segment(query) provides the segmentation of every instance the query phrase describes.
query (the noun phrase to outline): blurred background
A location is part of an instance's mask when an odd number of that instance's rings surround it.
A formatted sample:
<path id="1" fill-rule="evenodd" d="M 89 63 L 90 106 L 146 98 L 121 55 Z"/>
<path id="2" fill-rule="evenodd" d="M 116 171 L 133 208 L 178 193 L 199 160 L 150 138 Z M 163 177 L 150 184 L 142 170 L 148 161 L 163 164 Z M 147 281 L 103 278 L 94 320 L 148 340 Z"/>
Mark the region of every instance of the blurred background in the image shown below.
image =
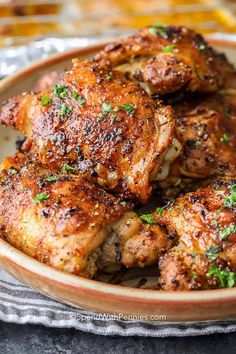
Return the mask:
<path id="1" fill-rule="evenodd" d="M 183 24 L 191 27 L 202 33 L 215 35 L 219 33 L 232 34 L 236 32 L 236 1 L 231 0 L 132 0 L 29 0 L 0 0 L 0 77 L 10 74 L 30 61 L 47 56 L 52 53 L 76 47 L 86 46 L 97 41 L 102 41 L 131 32 L 138 28 L 156 23 L 175 24 Z M 16 56 L 20 61 L 15 63 Z"/>

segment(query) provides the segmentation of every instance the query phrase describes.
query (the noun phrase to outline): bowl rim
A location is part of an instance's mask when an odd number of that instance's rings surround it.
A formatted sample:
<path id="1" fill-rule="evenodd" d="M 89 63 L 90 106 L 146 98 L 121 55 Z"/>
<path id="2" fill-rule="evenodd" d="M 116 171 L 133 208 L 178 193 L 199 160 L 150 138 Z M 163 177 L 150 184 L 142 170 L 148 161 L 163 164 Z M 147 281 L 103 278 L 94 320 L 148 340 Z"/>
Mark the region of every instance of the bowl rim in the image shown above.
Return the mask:
<path id="1" fill-rule="evenodd" d="M 151 304 L 165 303 L 170 304 L 181 304 L 186 303 L 196 304 L 200 302 L 209 303 L 216 300 L 219 304 L 226 300 L 231 301 L 236 301 L 236 288 L 192 291 L 168 291 L 136 288 L 126 287 L 119 285 L 107 283 L 91 279 L 87 279 L 58 270 L 38 261 L 18 250 L 2 239 L 0 239 L 0 264 L 2 259 L 8 259 L 19 268 L 29 271 L 36 276 L 47 278 L 49 280 L 76 289 L 88 290 L 97 296 L 103 296 L 105 294 L 117 299 L 130 300 L 137 303 L 144 302 Z M 108 42 L 105 42 L 89 46 L 85 48 L 74 49 L 66 52 L 53 55 L 46 59 L 40 60 L 21 70 L 15 74 L 0 81 L 0 95 L 16 82 L 31 75 L 31 73 L 44 69 L 50 70 L 50 66 L 64 62 L 77 56 L 85 56 L 96 52 L 102 49 Z M 210 36 L 206 39 L 213 45 L 236 49 L 236 38 L 233 40 L 231 36 L 230 39 L 212 38 Z"/>
<path id="2" fill-rule="evenodd" d="M 236 300 L 236 288 L 207 290 L 191 291 L 169 291 L 135 288 L 129 287 L 97 281 L 98 280 L 88 279 L 61 271 L 40 262 L 18 250 L 0 238 L 0 250 L 1 258 L 5 258 L 16 264 L 18 268 L 21 268 L 31 272 L 36 276 L 42 276 L 53 282 L 58 282 L 62 285 L 69 286 L 74 289 L 78 288 L 88 290 L 92 293 L 103 296 L 104 294 L 118 298 L 132 299 L 132 301 L 143 301 L 151 303 L 167 302 L 168 303 L 199 303 L 199 301 L 210 302 L 215 301 Z"/>

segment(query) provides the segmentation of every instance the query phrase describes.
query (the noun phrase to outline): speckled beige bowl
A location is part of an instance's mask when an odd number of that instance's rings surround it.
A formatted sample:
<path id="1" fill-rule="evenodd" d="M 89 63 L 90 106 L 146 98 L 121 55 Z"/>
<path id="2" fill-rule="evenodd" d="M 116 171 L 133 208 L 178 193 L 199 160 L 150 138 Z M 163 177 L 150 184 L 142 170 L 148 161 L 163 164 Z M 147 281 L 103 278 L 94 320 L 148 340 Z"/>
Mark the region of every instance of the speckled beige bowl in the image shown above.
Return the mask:
<path id="1" fill-rule="evenodd" d="M 8 272 L 33 288 L 50 297 L 71 305 L 99 312 L 153 316 L 151 315 L 164 315 L 167 321 L 190 321 L 220 319 L 236 316 L 236 288 L 219 290 L 187 292 L 166 292 L 154 290 L 139 289 L 125 286 L 109 284 L 94 280 L 88 280 L 61 272 L 47 266 L 25 255 L 0 239 L 0 264 Z M 61 54 L 39 62 L 0 82 L 0 104 L 9 97 L 31 88 L 39 77 L 44 73 L 67 65 L 72 57 L 88 57 L 100 49 L 103 45 L 98 45 Z M 0 159 L 15 152 L 15 139 L 20 135 L 1 126 L 0 131 Z M 236 41 L 213 41 L 215 47 L 225 52 L 231 61 L 236 63 Z"/>

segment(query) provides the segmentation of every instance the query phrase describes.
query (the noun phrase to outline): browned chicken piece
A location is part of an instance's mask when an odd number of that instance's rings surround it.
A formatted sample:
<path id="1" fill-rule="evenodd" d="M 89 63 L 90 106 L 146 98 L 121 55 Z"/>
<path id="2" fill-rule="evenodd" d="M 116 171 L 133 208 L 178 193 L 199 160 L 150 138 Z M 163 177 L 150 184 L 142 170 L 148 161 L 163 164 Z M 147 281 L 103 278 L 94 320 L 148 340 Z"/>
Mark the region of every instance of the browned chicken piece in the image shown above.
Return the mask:
<path id="1" fill-rule="evenodd" d="M 158 225 L 145 223 L 141 219 L 135 212 L 131 211 L 126 213 L 123 217 L 112 225 L 110 233 L 100 249 L 99 265 L 103 268 L 109 268 L 114 269 L 115 265 L 124 265 L 128 268 L 138 267 L 142 268 L 149 265 L 156 264 L 161 256 L 174 245 L 174 241 L 172 237 L 167 235 Z"/>
<path id="2" fill-rule="evenodd" d="M 72 170 L 76 173 L 82 173 L 86 178 L 95 182 L 104 188 L 118 193 L 122 193 L 125 198 L 133 198 L 144 203 L 151 194 L 150 179 L 158 179 L 158 173 L 162 179 L 164 170 L 164 175 L 168 174 L 168 167 L 171 161 L 179 153 L 172 144 L 174 124 L 172 108 L 153 101 L 138 85 L 126 79 L 123 73 L 99 67 L 96 63 L 75 60 L 72 68 L 64 74 L 63 82 L 52 89 L 36 94 L 30 93 L 21 95 L 9 100 L 4 104 L 0 113 L 0 123 L 19 130 L 32 141 L 32 150 L 37 154 L 40 161 L 54 168 L 63 168 Z"/>
<path id="3" fill-rule="evenodd" d="M 220 176 L 236 176 L 236 93 L 218 93 L 210 95 L 206 97 L 198 97 L 181 103 L 176 106 L 176 125 L 175 136 L 181 144 L 183 149 L 178 159 L 174 162 L 171 173 L 171 177 L 186 177 L 191 179 L 202 178 L 208 178 L 215 175 Z"/>
<path id="4" fill-rule="evenodd" d="M 200 34 L 195 33 L 194 31 L 185 27 L 157 25 L 144 29 L 135 34 L 107 45 L 103 51 L 96 55 L 94 60 L 98 62 L 102 65 L 107 65 L 120 71 L 125 72 L 128 77 L 137 81 L 151 94 L 158 94 L 162 96 L 181 90 L 193 92 L 214 92 L 224 85 L 231 85 L 236 86 L 236 80 L 235 69 L 228 62 L 224 55 L 218 53 L 210 47 Z"/>
<path id="5" fill-rule="evenodd" d="M 157 261 L 164 251 L 172 246 L 170 242 L 158 225 L 143 224 L 134 212 L 130 212 L 131 205 L 109 194 L 103 190 L 86 181 L 78 175 L 56 171 L 37 162 L 32 162 L 22 154 L 18 153 L 16 156 L 5 159 L 0 169 L 0 213 L 1 237 L 18 249 L 44 263 L 63 271 L 89 278 L 93 277 L 101 266 L 100 258 L 102 257 L 103 248 L 102 244 L 111 234 L 119 240 L 119 256 L 116 252 L 115 262 L 129 267 L 142 266 Z"/>
<path id="6" fill-rule="evenodd" d="M 236 215 L 235 211 L 236 203 L 236 180 L 220 180 L 212 182 L 208 187 L 201 188 L 195 192 L 189 193 L 176 199 L 173 204 L 166 208 L 160 209 L 158 213 L 154 214 L 158 224 L 165 228 L 167 233 L 179 240 L 178 245 L 173 248 L 164 256 L 160 262 L 161 279 L 160 279 L 163 289 L 168 290 L 185 290 L 208 289 L 232 287 L 236 285 Z"/>

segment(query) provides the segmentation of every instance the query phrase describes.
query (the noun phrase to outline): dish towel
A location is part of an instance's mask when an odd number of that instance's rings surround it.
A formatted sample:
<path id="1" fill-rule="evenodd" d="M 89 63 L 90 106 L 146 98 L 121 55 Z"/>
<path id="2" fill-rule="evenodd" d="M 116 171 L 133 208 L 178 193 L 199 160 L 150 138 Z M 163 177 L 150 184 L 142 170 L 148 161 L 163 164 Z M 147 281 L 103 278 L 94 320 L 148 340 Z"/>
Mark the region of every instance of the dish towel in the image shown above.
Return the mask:
<path id="1" fill-rule="evenodd" d="M 50 327 L 73 328 L 92 333 L 106 335 L 112 335 L 131 336 L 129 335 L 159 337 L 201 335 L 216 333 L 227 333 L 236 331 L 236 320 L 199 322 L 195 323 L 169 323 L 162 321 L 157 322 L 153 321 L 121 320 L 105 314 L 99 314 L 86 311 L 81 309 L 77 309 L 50 299 L 25 285 L 20 282 L 0 269 L 0 319 L 7 322 L 22 324 L 39 324 Z"/>

